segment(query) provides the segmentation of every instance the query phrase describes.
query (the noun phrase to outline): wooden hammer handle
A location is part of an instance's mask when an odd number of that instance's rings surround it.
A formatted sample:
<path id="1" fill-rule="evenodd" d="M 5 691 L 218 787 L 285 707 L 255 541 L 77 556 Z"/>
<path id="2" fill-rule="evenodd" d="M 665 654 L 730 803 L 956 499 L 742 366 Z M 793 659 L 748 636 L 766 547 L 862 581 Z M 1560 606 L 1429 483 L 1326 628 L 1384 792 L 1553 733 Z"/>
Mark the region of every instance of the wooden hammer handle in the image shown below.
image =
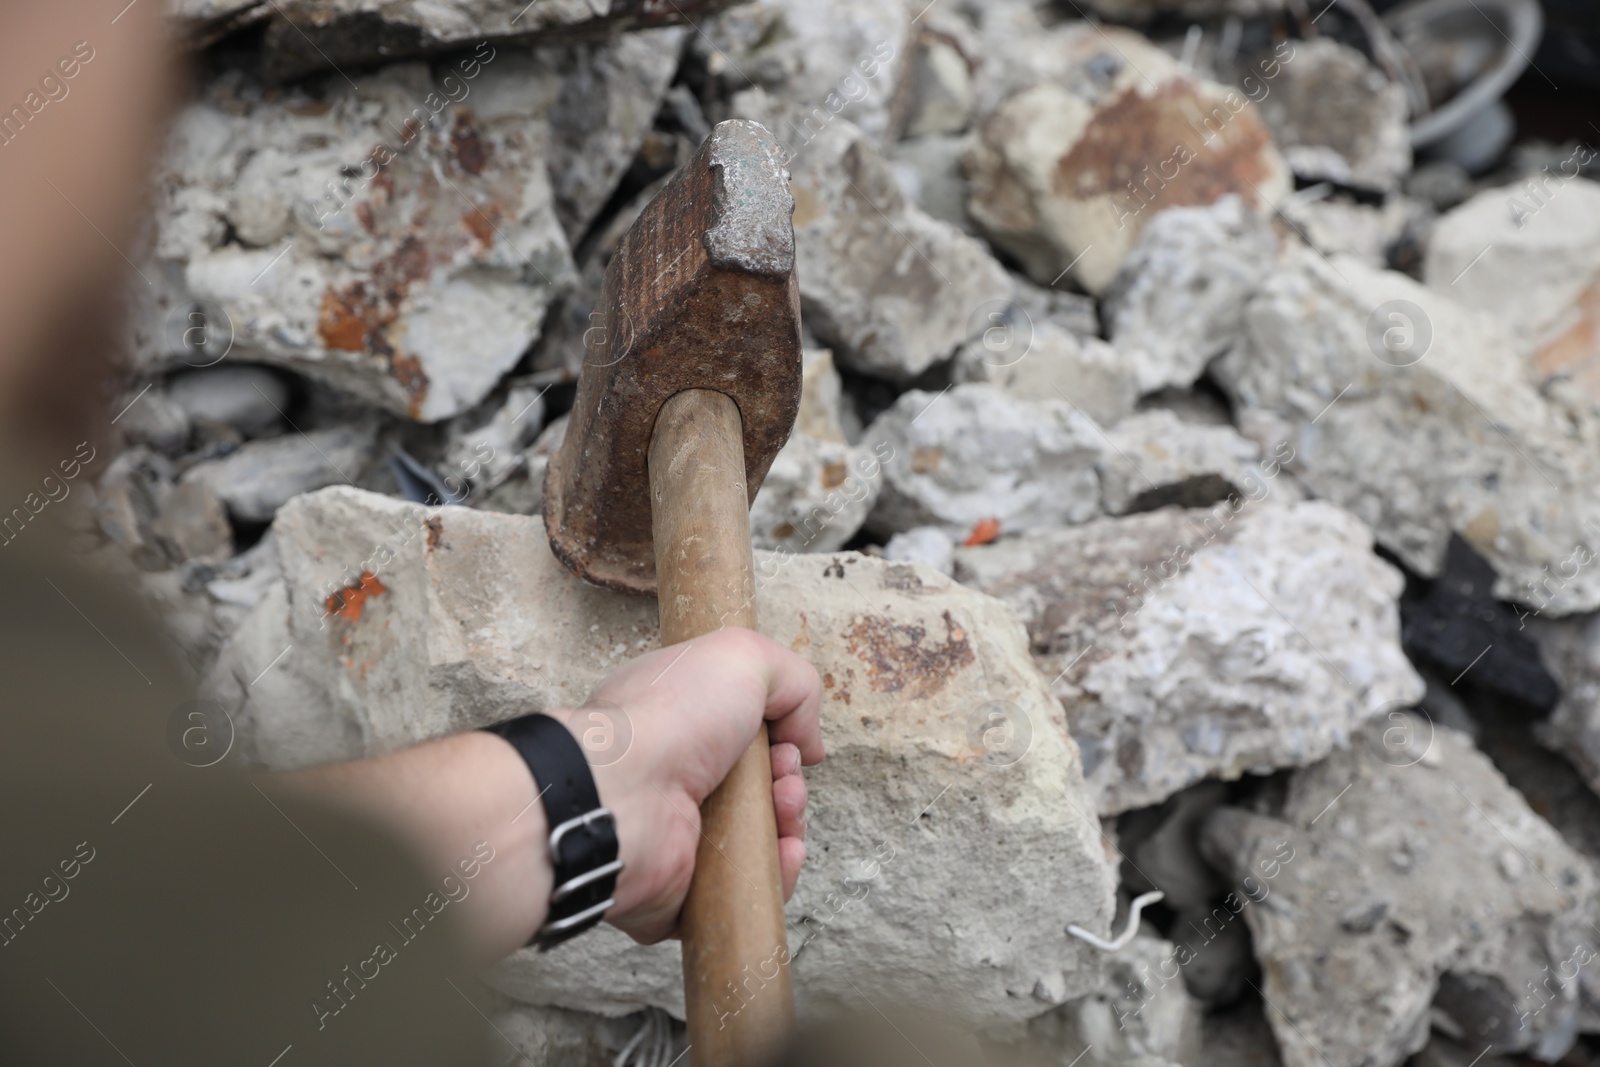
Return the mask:
<path id="1" fill-rule="evenodd" d="M 756 1067 L 776 1053 L 792 1029 L 793 1013 L 768 740 L 762 729 L 722 784 L 702 804 L 702 829 L 693 881 L 682 914 L 683 964 L 690 1058 L 695 1067 Z M 649 471 L 662 645 L 674 644 L 728 626 L 756 628 L 755 593 L 741 415 L 733 399 L 717 391 L 696 388 L 673 395 L 659 411 L 650 448 Z"/>

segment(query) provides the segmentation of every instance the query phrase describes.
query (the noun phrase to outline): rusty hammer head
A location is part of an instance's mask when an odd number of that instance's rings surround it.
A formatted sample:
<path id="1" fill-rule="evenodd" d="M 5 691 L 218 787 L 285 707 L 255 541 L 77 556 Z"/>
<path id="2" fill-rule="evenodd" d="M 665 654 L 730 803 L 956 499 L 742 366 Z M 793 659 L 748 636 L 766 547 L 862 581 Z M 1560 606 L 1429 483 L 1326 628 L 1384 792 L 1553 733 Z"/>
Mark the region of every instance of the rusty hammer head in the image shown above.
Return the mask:
<path id="1" fill-rule="evenodd" d="M 550 460 L 544 483 L 543 512 L 553 551 L 570 569 L 591 582 L 631 592 L 655 592 L 655 564 L 647 460 L 657 413 L 674 394 L 691 389 L 718 390 L 736 401 L 742 421 L 747 490 L 752 501 L 774 457 L 787 439 L 797 416 L 802 378 L 799 299 L 794 267 L 793 202 L 777 141 L 761 124 L 734 119 L 719 124 L 687 165 L 649 203 L 628 231 L 607 266 L 602 291 L 602 324 L 586 334 L 586 354 L 564 442 Z"/>

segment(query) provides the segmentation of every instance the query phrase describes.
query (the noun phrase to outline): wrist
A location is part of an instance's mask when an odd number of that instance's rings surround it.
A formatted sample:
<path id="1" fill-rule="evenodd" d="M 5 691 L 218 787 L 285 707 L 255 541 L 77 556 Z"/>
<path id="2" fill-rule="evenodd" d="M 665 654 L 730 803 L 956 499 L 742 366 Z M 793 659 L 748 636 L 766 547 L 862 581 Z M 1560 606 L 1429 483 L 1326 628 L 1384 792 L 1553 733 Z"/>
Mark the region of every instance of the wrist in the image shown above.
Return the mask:
<path id="1" fill-rule="evenodd" d="M 533 713 L 500 724 L 491 730 L 521 760 L 532 787 L 533 803 L 542 809 L 547 833 L 544 862 L 551 875 L 543 919 L 531 943 L 546 950 L 593 927 L 616 905 L 615 886 L 624 864 L 620 858 L 614 813 L 606 807 L 589 761 L 571 727 L 571 713 L 560 715 Z"/>

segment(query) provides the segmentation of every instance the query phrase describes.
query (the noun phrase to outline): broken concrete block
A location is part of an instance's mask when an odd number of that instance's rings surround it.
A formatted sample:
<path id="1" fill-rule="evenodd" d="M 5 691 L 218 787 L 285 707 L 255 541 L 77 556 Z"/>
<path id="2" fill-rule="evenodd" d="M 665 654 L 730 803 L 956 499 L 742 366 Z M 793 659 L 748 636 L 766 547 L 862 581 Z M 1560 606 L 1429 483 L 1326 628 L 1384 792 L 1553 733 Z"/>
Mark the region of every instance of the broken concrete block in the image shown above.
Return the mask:
<path id="1" fill-rule="evenodd" d="M 884 546 L 883 553 L 885 559 L 900 562 L 920 562 L 947 576 L 953 573 L 955 544 L 947 533 L 939 527 L 926 526 L 894 534 Z"/>
<path id="2" fill-rule="evenodd" d="M 1212 365 L 1211 374 L 1231 397 L 1242 421 L 1268 415 L 1295 473 L 1313 493 L 1348 508 L 1375 530 L 1380 542 L 1420 575 L 1438 575 L 1451 532 L 1461 535 L 1499 573 L 1495 596 L 1532 604 L 1554 615 L 1600 608 L 1600 568 L 1565 565 L 1588 549 L 1600 524 L 1600 460 L 1579 424 L 1567 419 L 1528 382 L 1515 347 L 1490 316 L 1455 303 L 1395 272 L 1374 271 L 1347 257 L 1328 260 L 1299 246 L 1289 249 L 1246 306 L 1244 340 Z"/>
<path id="3" fill-rule="evenodd" d="M 1099 486 L 1095 467 L 1104 441 L 1091 419 L 1062 399 L 1022 400 L 990 384 L 968 383 L 935 394 L 914 390 L 905 393 L 868 427 L 864 440 L 883 463 L 883 487 L 867 527 L 885 536 L 923 526 L 940 526 L 955 540 L 964 540 L 980 522 L 996 521 L 1004 533 L 1082 522 L 1099 512 Z"/>
<path id="4" fill-rule="evenodd" d="M 228 363 L 209 368 L 186 371 L 175 375 L 167 382 L 167 394 L 192 421 L 219 423 L 231 427 L 245 437 L 260 436 L 284 427 L 286 411 L 290 404 L 288 385 L 281 374 L 268 368 Z"/>
<path id="5" fill-rule="evenodd" d="M 1141 393 L 1194 384 L 1211 360 L 1238 342 L 1242 330 L 1245 304 L 1278 257 L 1279 240 L 1266 220 L 1237 197 L 1228 194 L 1207 207 L 1172 208 L 1153 217 L 1143 230 L 1105 296 L 1104 314 L 1109 338 L 1133 370 Z"/>
<path id="6" fill-rule="evenodd" d="M 883 147 L 905 199 L 931 216 L 977 237 L 978 229 L 967 214 L 966 204 L 969 193 L 969 184 L 962 170 L 962 161 L 972 143 L 971 133 L 959 135 L 929 135 L 890 143 Z"/>
<path id="7" fill-rule="evenodd" d="M 1573 380 L 1595 404 L 1600 404 L 1600 233 L 1600 183 L 1576 176 L 1577 155 L 1555 173 L 1545 172 L 1517 184 L 1483 191 L 1440 218 L 1434 230 L 1424 264 L 1424 279 L 1430 287 L 1466 305 L 1489 312 L 1499 319 L 1524 352 L 1539 380 L 1562 377 Z M 1585 148 L 1584 160 L 1594 154 Z"/>
<path id="8" fill-rule="evenodd" d="M 805 322 L 829 346 L 840 364 L 860 372 L 906 382 L 952 354 L 957 346 L 983 329 L 981 309 L 989 303 L 1009 301 L 1013 289 L 1009 276 L 979 241 L 907 204 L 887 160 L 861 129 L 840 118 L 812 133 L 804 127 L 804 112 L 751 89 L 734 97 L 735 114 L 765 123 L 788 149 L 795 209 L 796 264 Z"/>
<path id="9" fill-rule="evenodd" d="M 968 61 L 951 43 L 929 35 L 920 43 L 915 52 L 910 71 L 911 101 L 902 136 L 912 138 L 930 135 L 958 135 L 967 127 L 972 100 L 971 76 Z"/>
<path id="10" fill-rule="evenodd" d="M 827 350 L 806 350 L 800 408 L 794 432 L 777 454 L 751 506 L 750 521 L 753 543 L 761 548 L 817 553 L 837 550 L 857 534 L 881 491 L 881 465 L 868 448 L 849 445 L 840 419 L 842 383 Z"/>
<path id="11" fill-rule="evenodd" d="M 682 31 L 669 29 L 571 49 L 535 51 L 488 47 L 435 68 L 413 61 L 349 79 L 335 74 L 300 87 L 270 90 L 235 73 L 216 79 L 178 118 L 159 177 L 153 250 L 135 311 L 134 353 L 146 369 L 213 365 L 225 356 L 289 367 L 421 422 L 454 416 L 477 404 L 537 337 L 548 305 L 574 281 L 567 234 L 582 232 L 632 158 L 676 66 L 671 44 Z"/>
<path id="12" fill-rule="evenodd" d="M 1331 186 L 1321 185 L 1292 194 L 1279 203 L 1279 215 L 1286 225 L 1314 248 L 1327 256 L 1344 255 L 1354 257 L 1372 269 L 1382 269 L 1389 265 L 1393 249 L 1418 227 L 1431 226 L 1432 208 L 1399 194 L 1389 195 L 1379 207 L 1358 202 L 1349 196 L 1333 194 Z"/>
<path id="13" fill-rule="evenodd" d="M 997 309 L 989 311 L 990 323 L 979 337 L 960 348 L 950 370 L 954 382 L 987 382 L 1022 400 L 1059 399 L 1073 405 L 1100 425 L 1112 425 L 1135 409 L 1140 388 L 1131 362 L 1108 343 L 1096 337 L 1077 334 L 1048 319 L 1036 320 L 1019 309 Z"/>
<path id="14" fill-rule="evenodd" d="M 758 605 L 763 631 L 811 659 L 823 677 L 826 763 L 811 771 L 810 859 L 789 909 L 791 965 L 802 1004 L 856 999 L 851 983 L 977 1026 L 1019 1022 L 1042 1009 L 1030 993 L 1042 982 L 1068 1000 L 1096 989 L 1101 964 L 1094 949 L 1060 932 L 1068 921 L 1105 934 L 1114 908 L 1114 874 L 1103 851 L 1066 723 L 1028 654 L 1026 634 L 1001 604 L 918 565 L 886 563 L 849 553 L 823 556 L 758 553 Z M 262 601 L 202 689 L 235 716 L 252 752 L 287 767 L 382 751 L 544 708 L 576 705 L 610 668 L 657 643 L 655 603 L 585 585 L 553 559 L 539 520 L 450 507 L 428 511 L 379 495 L 338 487 L 300 497 L 280 512 L 276 524 L 285 595 Z M 490 984 L 523 1001 L 618 1014 L 653 1005 L 681 1014 L 681 970 L 675 943 L 639 947 L 609 927 L 548 956 L 522 952 L 491 972 Z M 283 647 L 291 648 L 256 684 L 248 684 Z"/>
<path id="15" fill-rule="evenodd" d="M 1430 1010 L 1442 1013 L 1475 1049 L 1524 1052 L 1548 1062 L 1560 1059 L 1576 1037 L 1577 972 L 1595 956 L 1597 937 L 1588 920 L 1597 886 L 1595 873 L 1525 801 L 1463 734 L 1395 710 L 1357 733 L 1348 748 L 1292 775 L 1278 819 L 1223 807 L 1207 821 L 1202 843 L 1208 857 L 1245 882 L 1254 904 L 1242 909 L 1253 936 L 1268 1013 L 1286 1067 L 1397 1065 L 1428 1040 Z"/>
<path id="16" fill-rule="evenodd" d="M 1407 130 L 1408 108 L 1404 87 L 1385 76 L 1357 50 L 1326 37 L 1284 42 L 1273 54 L 1241 66 L 1238 77 L 1241 89 L 1252 99 L 1297 178 L 1309 181 L 1327 181 L 1393 192 L 1412 164 Z"/>
<path id="17" fill-rule="evenodd" d="M 844 442 L 847 438 L 841 419 L 843 386 L 841 378 L 835 367 L 831 352 L 825 349 L 804 349 L 803 354 L 803 375 L 800 405 L 796 420 L 795 432 L 828 441 Z"/>
<path id="18" fill-rule="evenodd" d="M 236 519 L 247 522 L 268 522 L 280 507 L 292 497 L 330 485 L 352 484 L 362 476 L 374 455 L 374 434 L 370 428 L 343 426 L 303 433 L 292 433 L 250 441 L 223 458 L 199 462 L 183 474 L 182 482 L 203 484 L 222 501 Z"/>
<path id="19" fill-rule="evenodd" d="M 1600 793 L 1600 615 L 1591 614 L 1563 620 L 1529 619 L 1529 632 L 1537 639 L 1544 662 L 1559 683 L 1561 696 L 1551 715 L 1537 726 L 1537 736 L 1548 747 L 1563 756 L 1575 766 L 1596 793 Z"/>
<path id="20" fill-rule="evenodd" d="M 1102 815 L 1147 806 L 1205 778 L 1235 779 L 1248 772 L 1301 765 L 1319 759 L 1390 702 L 1415 702 L 1425 687 L 1400 650 L 1397 602 L 1403 583 L 1400 573 L 1372 554 L 1372 533 L 1351 515 L 1325 503 L 1269 502 L 1280 466 L 1264 459 L 1255 492 L 1207 510 L 1185 511 L 1174 508 L 1000 540 L 991 545 L 956 550 L 956 579 L 1006 601 L 1028 627 L 1037 661 L 1066 710 Z"/>
<path id="21" fill-rule="evenodd" d="M 759 0 L 739 5 L 705 22 L 689 48 L 724 94 L 729 96 L 754 86 L 796 107 L 799 128 L 811 134 L 844 119 L 877 140 L 889 140 L 892 104 L 904 76 L 905 56 L 910 41 L 912 13 L 901 0 Z M 781 142 L 798 154 L 807 138 L 771 126 Z"/>
<path id="22" fill-rule="evenodd" d="M 121 411 L 116 417 L 115 429 L 122 441 L 130 445 L 147 447 L 153 451 L 175 458 L 188 449 L 192 427 L 189 413 L 170 396 L 168 390 L 155 383 L 140 384 L 135 381 L 114 404 L 112 410 Z"/>
<path id="23" fill-rule="evenodd" d="M 856 534 L 872 509 L 882 486 L 882 465 L 869 448 L 795 432 L 777 454 L 751 508 L 750 523 L 754 543 L 761 548 L 817 553 L 837 550 Z"/>
<path id="24" fill-rule="evenodd" d="M 1288 168 L 1255 110 L 1241 92 L 1191 77 L 1175 61 L 1135 32 L 1071 22 L 1049 33 L 1063 66 L 1053 79 L 1012 95 L 979 123 L 980 140 L 967 161 L 973 189 L 967 209 L 995 244 L 1015 256 L 1033 280 L 1049 286 L 1069 272 L 1086 290 L 1098 295 L 1106 289 L 1145 225 L 1165 207 L 1205 205 L 1232 191 L 1255 207 L 1270 207 L 1291 190 Z"/>
<path id="25" fill-rule="evenodd" d="M 270 22 L 264 41 L 267 69 L 276 80 L 288 80 L 332 68 L 351 68 L 432 53 L 555 41 L 582 42 L 634 30 L 696 21 L 727 4 L 728 0 L 688 0 L 663 6 L 639 0 L 540 0 L 536 4 L 511 0 L 452 0 L 423 4 L 405 0 L 277 0 L 269 5 L 277 17 Z"/>
<path id="26" fill-rule="evenodd" d="M 1106 512 L 1114 516 L 1171 505 L 1188 508 L 1206 507 L 1233 496 L 1243 498 L 1253 494 L 1262 480 L 1257 467 L 1261 449 L 1229 427 L 1188 423 L 1169 410 L 1156 409 L 1132 415 L 1105 432 L 1107 444 L 1099 465 L 1102 500 Z"/>
<path id="27" fill-rule="evenodd" d="M 1189 1063 L 1197 1048 L 1202 1022 L 1200 1006 L 1188 996 L 1182 983 L 1163 979 L 1158 972 L 1161 962 L 1171 957 L 1174 946 L 1153 936 L 1139 935 L 1114 954 L 1104 955 L 1106 975 L 1102 989 L 1066 1004 L 1029 1022 L 1025 1046 L 1047 1053 L 1055 1063 L 1066 1065 L 1077 1059 L 1086 1064 L 1157 1066 Z"/>
<path id="28" fill-rule="evenodd" d="M 665 1018 L 652 1022 L 645 1013 L 624 1017 L 609 1017 L 557 1008 L 517 1005 L 495 1015 L 492 1026 L 522 1058 L 515 1061 L 533 1064 L 560 1064 L 564 1067 L 614 1067 L 625 1049 L 635 1049 L 635 1054 L 648 1055 L 658 1046 L 670 1046 L 669 1056 L 683 1052 L 682 1026 L 672 1028 Z M 639 1048 L 646 1041 L 660 1042 L 656 1045 Z"/>
<path id="29" fill-rule="evenodd" d="M 454 495 L 476 490 L 489 491 L 504 483 L 524 462 L 524 452 L 535 440 L 544 424 L 545 408 L 543 397 L 548 388 L 516 381 L 506 388 L 502 399 L 456 419 L 448 427 L 442 475 L 446 489 Z"/>

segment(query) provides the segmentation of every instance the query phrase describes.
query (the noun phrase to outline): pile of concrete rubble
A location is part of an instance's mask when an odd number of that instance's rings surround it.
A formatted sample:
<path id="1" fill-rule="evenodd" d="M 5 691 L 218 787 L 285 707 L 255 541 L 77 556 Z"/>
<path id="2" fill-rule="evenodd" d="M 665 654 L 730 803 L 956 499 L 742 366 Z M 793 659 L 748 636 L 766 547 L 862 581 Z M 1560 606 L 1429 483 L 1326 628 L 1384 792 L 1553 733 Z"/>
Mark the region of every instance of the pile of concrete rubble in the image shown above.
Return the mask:
<path id="1" fill-rule="evenodd" d="M 575 705 L 608 669 L 656 643 L 655 604 L 581 585 L 550 556 L 539 515 L 543 465 L 561 435 L 607 257 L 636 213 L 721 118 L 759 119 L 788 147 L 807 358 L 803 413 L 754 505 L 762 629 L 813 660 L 824 680 L 827 762 L 811 774 L 810 860 L 787 914 L 802 1011 L 908 1004 L 961 1022 L 996 1060 L 1028 1050 L 1050 1063 L 1359 1067 L 1562 1059 L 1600 1027 L 1600 519 L 1600 195 L 1586 146 L 1524 147 L 1489 178 L 1411 159 L 1404 92 L 1359 46 L 1274 4 L 1189 3 L 1200 30 L 1140 33 L 1145 4 L 1083 0 L 1119 26 L 1043 0 L 760 0 L 738 3 L 180 0 L 172 21 L 203 69 L 156 174 L 128 335 L 136 379 L 116 405 L 121 450 L 85 498 L 82 547 L 154 600 L 202 690 L 234 723 L 236 760 L 281 769 L 384 751 L 540 708 Z M 682 1011 L 677 945 L 638 946 L 608 927 L 546 957 L 522 952 L 490 972 L 510 1061 L 607 1063 L 642 1026 Z M 1132 898 L 1165 894 L 1131 919 Z"/>

